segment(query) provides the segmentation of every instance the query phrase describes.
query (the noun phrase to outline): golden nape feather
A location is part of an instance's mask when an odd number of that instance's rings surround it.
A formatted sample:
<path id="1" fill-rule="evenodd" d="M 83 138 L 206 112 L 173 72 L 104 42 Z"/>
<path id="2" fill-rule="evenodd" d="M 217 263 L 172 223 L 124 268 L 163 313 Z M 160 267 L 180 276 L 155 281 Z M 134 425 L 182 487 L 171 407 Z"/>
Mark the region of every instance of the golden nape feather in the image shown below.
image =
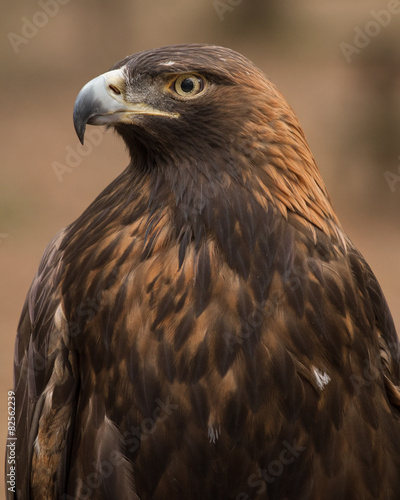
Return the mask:
<path id="1" fill-rule="evenodd" d="M 87 125 L 106 125 L 122 136 L 130 154 L 130 164 L 71 225 L 62 230 L 49 244 L 26 299 L 18 329 L 15 364 L 17 474 L 15 492 L 7 491 L 8 499 L 231 500 L 397 500 L 400 496 L 400 350 L 392 318 L 375 276 L 342 229 L 295 114 L 271 82 L 247 59 L 229 49 L 207 45 L 176 45 L 131 55 L 83 87 L 74 106 L 74 124 L 81 142 Z"/>

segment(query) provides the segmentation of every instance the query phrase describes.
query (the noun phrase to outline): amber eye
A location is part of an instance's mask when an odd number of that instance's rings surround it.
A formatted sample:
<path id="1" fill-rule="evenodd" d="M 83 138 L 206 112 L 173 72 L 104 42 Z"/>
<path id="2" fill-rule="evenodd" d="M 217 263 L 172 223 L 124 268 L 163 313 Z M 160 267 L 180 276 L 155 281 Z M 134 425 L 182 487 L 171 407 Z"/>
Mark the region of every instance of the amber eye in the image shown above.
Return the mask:
<path id="1" fill-rule="evenodd" d="M 205 86 L 204 80 L 200 77 L 196 75 L 190 74 L 185 74 L 179 76 L 175 81 L 173 85 L 174 90 L 182 97 L 192 97 L 197 95 L 204 90 Z"/>

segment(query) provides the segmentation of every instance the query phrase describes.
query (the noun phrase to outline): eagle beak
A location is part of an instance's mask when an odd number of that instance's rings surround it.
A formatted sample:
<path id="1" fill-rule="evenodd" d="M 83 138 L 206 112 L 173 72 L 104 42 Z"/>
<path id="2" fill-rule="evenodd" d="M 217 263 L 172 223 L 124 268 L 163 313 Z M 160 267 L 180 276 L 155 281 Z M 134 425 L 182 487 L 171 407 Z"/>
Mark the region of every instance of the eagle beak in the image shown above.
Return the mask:
<path id="1" fill-rule="evenodd" d="M 83 144 L 85 131 L 87 124 L 96 125 L 107 125 L 115 123 L 132 123 L 136 115 L 152 115 L 165 116 L 171 118 L 177 118 L 179 114 L 156 109 L 143 102 L 130 102 L 125 99 L 126 91 L 126 78 L 122 67 L 120 69 L 109 71 L 97 77 L 90 81 L 82 88 L 77 97 L 74 108 L 73 115 L 74 126 L 80 142 Z"/>

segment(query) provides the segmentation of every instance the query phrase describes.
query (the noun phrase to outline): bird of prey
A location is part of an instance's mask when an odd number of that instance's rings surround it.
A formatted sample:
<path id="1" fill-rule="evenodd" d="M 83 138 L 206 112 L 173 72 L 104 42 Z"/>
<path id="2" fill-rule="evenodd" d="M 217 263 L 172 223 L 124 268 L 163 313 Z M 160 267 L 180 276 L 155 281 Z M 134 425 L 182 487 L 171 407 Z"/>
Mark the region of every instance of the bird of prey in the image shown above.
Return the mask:
<path id="1" fill-rule="evenodd" d="M 129 56 L 82 88 L 75 103 L 74 122 L 78 137 L 83 143 L 86 125 L 106 125 L 122 136 L 130 155 L 130 164 L 95 200 L 77 220 L 57 234 L 47 248 L 26 299 L 18 330 L 15 357 L 16 429 L 16 487 L 9 499 L 225 500 L 394 500 L 400 498 L 400 352 L 392 316 L 373 272 L 342 229 L 297 118 L 283 96 L 255 65 L 231 49 L 198 44 L 169 46 Z"/>

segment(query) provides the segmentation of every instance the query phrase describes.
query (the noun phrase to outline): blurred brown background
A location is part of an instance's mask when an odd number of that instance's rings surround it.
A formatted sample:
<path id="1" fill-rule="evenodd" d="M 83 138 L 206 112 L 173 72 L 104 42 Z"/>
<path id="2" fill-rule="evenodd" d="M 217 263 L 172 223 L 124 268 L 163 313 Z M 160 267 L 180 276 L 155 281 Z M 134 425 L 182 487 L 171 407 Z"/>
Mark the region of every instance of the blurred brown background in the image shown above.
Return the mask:
<path id="1" fill-rule="evenodd" d="M 145 49 L 174 43 L 207 42 L 231 47 L 253 60 L 278 86 L 298 114 L 343 225 L 374 270 L 386 295 L 399 331 L 400 261 L 399 257 L 400 239 L 400 1 L 314 0 L 281 1 L 243 0 L 176 0 L 164 1 L 58 0 L 24 1 L 5 0 L 2 5 L 1 83 L 0 256 L 0 331 L 2 347 L 0 353 L 0 449 L 5 450 L 7 392 L 12 386 L 13 348 L 16 328 L 25 296 L 45 246 L 57 230 L 74 220 L 90 202 L 128 163 L 124 145 L 111 133 L 103 133 L 98 143 L 81 150 L 72 125 L 72 110 L 77 93 L 88 80 L 107 70 L 113 63 L 127 55 Z M 67 166 L 69 171 L 57 176 L 54 167 Z M 0 483 L 0 499 L 4 488 Z"/>

